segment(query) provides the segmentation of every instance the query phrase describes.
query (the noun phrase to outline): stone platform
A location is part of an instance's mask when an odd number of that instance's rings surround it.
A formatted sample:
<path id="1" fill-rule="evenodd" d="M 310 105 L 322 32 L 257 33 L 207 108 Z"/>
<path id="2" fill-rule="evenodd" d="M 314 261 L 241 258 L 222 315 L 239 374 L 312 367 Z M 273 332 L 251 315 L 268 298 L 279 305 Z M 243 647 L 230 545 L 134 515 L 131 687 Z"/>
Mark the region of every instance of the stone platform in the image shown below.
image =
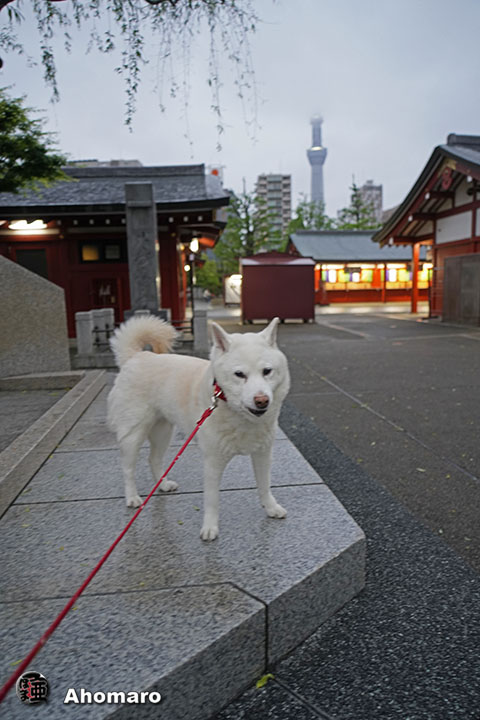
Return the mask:
<path id="1" fill-rule="evenodd" d="M 50 681 L 49 703 L 35 708 L 35 718 L 63 718 L 68 711 L 82 718 L 154 718 L 195 720 L 210 717 L 279 661 L 364 587 L 365 539 L 362 531 L 283 433 L 278 430 L 272 475 L 276 498 L 289 511 L 286 520 L 268 519 L 258 501 L 249 458 L 235 457 L 225 473 L 221 497 L 220 536 L 214 543 L 203 543 L 199 537 L 202 517 L 201 470 L 199 446 L 191 445 L 168 476 L 180 483 L 176 493 L 154 496 L 75 606 L 31 665 Z M 105 387 L 0 520 L 0 539 L 3 561 L 0 596 L 1 673 L 3 682 L 56 616 L 131 517 L 132 511 L 125 508 L 118 450 L 105 422 Z M 162 698 L 160 705 L 63 704 L 68 689 L 96 692 L 160 691 Z M 146 447 L 141 450 L 137 476 L 140 493 L 146 495 L 153 485 Z M 24 719 L 26 709 L 12 691 L 4 703 L 5 717 Z M 184 439 L 177 433 L 170 452 L 172 458 Z"/>

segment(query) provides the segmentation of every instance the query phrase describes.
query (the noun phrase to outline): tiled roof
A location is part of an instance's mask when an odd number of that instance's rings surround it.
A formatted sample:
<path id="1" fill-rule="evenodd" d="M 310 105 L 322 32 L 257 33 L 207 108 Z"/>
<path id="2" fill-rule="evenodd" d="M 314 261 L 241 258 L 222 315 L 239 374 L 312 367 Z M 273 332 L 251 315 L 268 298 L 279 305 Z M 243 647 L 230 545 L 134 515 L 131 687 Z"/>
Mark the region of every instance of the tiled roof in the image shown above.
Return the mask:
<path id="1" fill-rule="evenodd" d="M 460 160 L 466 166 L 476 170 L 480 169 L 480 136 L 474 136 L 450 134 L 447 138 L 447 144 L 436 146 L 421 173 L 404 200 L 396 209 L 380 229 L 375 234 L 376 242 L 386 243 L 391 232 L 422 190 L 427 181 L 446 159 Z M 414 235 L 411 242 L 415 240 Z"/>
<path id="2" fill-rule="evenodd" d="M 289 236 L 292 242 L 299 253 L 304 257 L 310 257 L 319 262 L 406 262 L 411 260 L 412 252 L 410 247 L 382 247 L 377 243 L 372 241 L 373 231 L 300 231 Z"/>
<path id="3" fill-rule="evenodd" d="M 191 204 L 198 206 L 205 205 L 213 207 L 228 204 L 229 195 L 222 187 L 218 176 L 206 175 L 204 165 L 188 165 L 182 166 L 137 167 L 67 167 L 64 172 L 71 177 L 71 181 L 60 181 L 50 186 L 33 191 L 21 191 L 17 193 L 0 193 L 0 216 L 10 209 L 44 208 L 83 209 L 90 211 L 108 207 L 122 208 L 125 202 L 125 183 L 152 182 L 156 206 L 167 208 L 181 207 Z"/>

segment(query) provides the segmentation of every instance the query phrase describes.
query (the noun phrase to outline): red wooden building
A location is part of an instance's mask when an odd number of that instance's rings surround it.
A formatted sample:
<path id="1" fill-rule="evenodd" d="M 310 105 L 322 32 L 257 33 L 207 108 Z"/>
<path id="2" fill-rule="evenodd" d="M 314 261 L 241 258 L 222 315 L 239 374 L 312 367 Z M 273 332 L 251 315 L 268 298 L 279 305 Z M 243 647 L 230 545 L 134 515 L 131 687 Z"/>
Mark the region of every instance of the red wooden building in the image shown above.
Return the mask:
<path id="1" fill-rule="evenodd" d="M 315 262 L 314 284 L 315 292 L 315 303 L 323 305 L 333 303 L 409 301 L 412 293 L 413 279 L 409 248 L 382 246 L 372 240 L 372 231 L 344 230 L 301 230 L 291 235 L 287 247 L 288 253 L 306 258 L 312 258 Z M 431 265 L 426 261 L 425 248 L 421 254 L 421 262 L 417 275 L 417 285 L 420 299 L 427 301 L 428 297 Z"/>
<path id="2" fill-rule="evenodd" d="M 397 208 L 388 221 L 374 236 L 374 240 L 383 245 L 410 247 L 413 268 L 418 267 L 420 248 L 424 245 L 432 247 L 433 273 L 430 301 L 430 316 L 442 316 L 445 260 L 450 257 L 478 253 L 480 249 L 480 137 L 450 134 L 446 144 L 435 148 L 416 182 L 401 205 Z M 419 288 L 414 286 L 412 296 L 412 312 L 416 311 Z"/>
<path id="3" fill-rule="evenodd" d="M 229 197 L 216 175 L 206 175 L 204 165 L 145 167 L 138 164 L 126 165 L 113 161 L 105 164 L 94 163 L 88 166 L 69 166 L 65 170 L 70 179 L 38 190 L 15 193 L 0 193 L 0 254 L 47 278 L 64 289 L 70 337 L 75 335 L 74 313 L 102 307 L 114 307 L 116 322 L 121 322 L 130 305 L 125 209 L 125 183 L 151 182 L 157 211 L 158 245 L 162 308 L 170 308 L 172 322 L 181 322 L 185 316 L 188 283 L 184 268 L 189 252 L 189 242 L 198 237 L 200 249 L 214 246 L 225 224 Z"/>

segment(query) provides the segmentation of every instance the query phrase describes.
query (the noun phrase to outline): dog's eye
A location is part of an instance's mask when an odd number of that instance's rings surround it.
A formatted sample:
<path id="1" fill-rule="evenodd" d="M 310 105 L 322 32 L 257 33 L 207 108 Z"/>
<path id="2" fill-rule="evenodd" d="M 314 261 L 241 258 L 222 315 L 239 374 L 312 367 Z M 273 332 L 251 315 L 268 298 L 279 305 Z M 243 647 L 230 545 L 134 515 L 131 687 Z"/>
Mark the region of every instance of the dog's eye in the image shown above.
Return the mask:
<path id="1" fill-rule="evenodd" d="M 234 373 L 236 377 L 238 377 L 242 379 L 246 379 L 246 375 L 241 371 L 237 371 Z"/>
<path id="2" fill-rule="evenodd" d="M 265 368 L 263 371 L 263 376 L 267 376 L 271 374 L 272 370 L 272 368 Z"/>

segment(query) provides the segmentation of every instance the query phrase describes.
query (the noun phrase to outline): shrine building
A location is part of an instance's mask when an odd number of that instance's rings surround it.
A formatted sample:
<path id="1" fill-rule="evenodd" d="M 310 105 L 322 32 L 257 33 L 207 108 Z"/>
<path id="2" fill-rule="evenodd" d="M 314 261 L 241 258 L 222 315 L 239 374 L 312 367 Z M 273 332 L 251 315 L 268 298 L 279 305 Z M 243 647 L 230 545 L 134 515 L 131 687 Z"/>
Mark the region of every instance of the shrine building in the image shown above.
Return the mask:
<path id="1" fill-rule="evenodd" d="M 404 200 L 381 229 L 372 238 L 382 246 L 409 248 L 413 270 L 421 267 L 420 252 L 423 246 L 431 248 L 433 270 L 430 297 L 430 317 L 445 315 L 445 297 L 451 303 L 457 300 L 446 296 L 445 271 L 451 257 L 460 256 L 477 260 L 472 255 L 480 252 L 480 136 L 450 134 L 445 145 L 436 146 L 419 177 Z M 416 312 L 419 295 L 419 284 L 415 283 L 412 289 L 411 304 L 412 312 Z M 471 285 L 478 295 L 478 276 L 477 282 Z M 480 269 L 480 263 L 468 263 Z M 461 285 L 457 285 L 456 293 L 460 293 Z M 470 298 L 465 298 L 466 304 L 470 303 Z"/>
<path id="2" fill-rule="evenodd" d="M 161 166 L 147 167 L 135 161 L 124 164 L 120 161 L 105 163 L 88 161 L 63 168 L 70 180 L 56 182 L 49 186 L 12 193 L 0 193 L 0 254 L 64 288 L 70 337 L 75 335 L 75 313 L 103 307 L 114 307 L 116 323 L 123 321 L 125 311 L 130 309 L 130 298 L 126 225 L 125 183 L 152 183 L 156 213 L 158 237 L 156 246 L 159 265 L 161 307 L 169 310 L 172 323 L 181 323 L 185 317 L 188 284 L 186 270 L 192 239 L 198 239 L 198 250 L 214 247 L 226 223 L 226 208 L 230 199 L 216 174 L 206 174 L 204 165 Z"/>
<path id="3" fill-rule="evenodd" d="M 410 300 L 414 283 L 412 275 L 411 253 L 409 249 L 404 247 L 382 247 L 372 240 L 373 231 L 343 230 L 300 230 L 290 236 L 287 248 L 289 254 L 313 259 L 315 263 L 314 280 L 315 303 L 323 305 L 334 303 L 406 302 Z M 421 251 L 417 274 L 417 296 L 424 301 L 428 299 L 431 265 L 427 260 L 425 247 Z"/>

